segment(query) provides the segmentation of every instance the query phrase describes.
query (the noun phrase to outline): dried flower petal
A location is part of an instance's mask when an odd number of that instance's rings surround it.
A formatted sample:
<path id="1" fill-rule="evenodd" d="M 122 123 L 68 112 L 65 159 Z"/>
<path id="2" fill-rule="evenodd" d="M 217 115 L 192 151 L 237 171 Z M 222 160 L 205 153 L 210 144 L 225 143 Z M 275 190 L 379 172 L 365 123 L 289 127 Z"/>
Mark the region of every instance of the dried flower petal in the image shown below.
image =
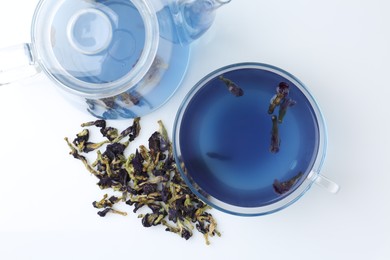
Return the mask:
<path id="1" fill-rule="evenodd" d="M 278 122 L 281 124 L 286 114 L 288 108 L 294 106 L 296 103 L 296 101 L 290 98 L 286 98 L 281 104 L 280 106 L 278 118 Z"/>
<path id="2" fill-rule="evenodd" d="M 268 111 L 269 114 L 272 114 L 277 106 L 279 106 L 287 95 L 289 94 L 289 86 L 288 84 L 284 82 L 280 82 L 276 90 L 277 93 L 276 94 L 271 100 L 270 105 Z"/>
<path id="3" fill-rule="evenodd" d="M 281 143 L 279 136 L 279 132 L 278 127 L 277 118 L 274 114 L 272 117 L 272 124 L 271 139 L 270 152 L 275 153 L 279 152 L 280 146 L 280 141 Z"/>
<path id="4" fill-rule="evenodd" d="M 232 94 L 237 97 L 243 96 L 244 95 L 244 91 L 235 83 L 231 80 L 226 78 L 222 75 L 218 77 L 221 81 L 223 81 L 228 89 L 228 91 Z"/>
<path id="5" fill-rule="evenodd" d="M 284 182 L 280 182 L 280 181 L 276 179 L 273 184 L 274 191 L 278 194 L 283 194 L 289 191 L 297 182 L 303 175 L 303 174 L 304 173 L 300 172 L 295 176 L 291 178 L 291 179 Z"/>

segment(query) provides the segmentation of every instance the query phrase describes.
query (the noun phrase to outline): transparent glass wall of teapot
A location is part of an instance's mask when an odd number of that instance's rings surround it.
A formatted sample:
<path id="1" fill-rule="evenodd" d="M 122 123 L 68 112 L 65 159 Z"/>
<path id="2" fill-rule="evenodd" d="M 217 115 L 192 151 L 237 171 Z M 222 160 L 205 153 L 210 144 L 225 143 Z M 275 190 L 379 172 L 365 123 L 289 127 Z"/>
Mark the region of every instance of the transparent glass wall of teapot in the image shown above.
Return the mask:
<path id="1" fill-rule="evenodd" d="M 199 38 L 210 28 L 214 21 L 216 14 L 216 10 L 220 7 L 232 1 L 230 0 L 186 0 L 182 1 L 176 0 L 165 0 L 163 3 L 163 8 L 157 14 L 159 22 L 160 35 L 165 38 L 175 43 L 179 43 L 183 45 L 188 44 Z"/>
<path id="2" fill-rule="evenodd" d="M 201 36 L 213 23 L 216 9 L 232 0 L 158 0 L 154 1 L 142 0 L 101 0 L 91 1 L 69 0 L 41 0 L 37 5 L 31 25 L 31 43 L 24 43 L 0 50 L 0 85 L 31 76 L 41 71 L 67 94 L 72 94 L 68 100 L 80 99 L 81 109 L 95 116 L 108 119 L 126 118 L 144 115 L 158 108 L 168 100 L 179 86 L 187 68 L 190 43 Z M 170 87 L 166 87 L 168 79 Z M 165 80 L 164 88 L 161 83 Z"/>

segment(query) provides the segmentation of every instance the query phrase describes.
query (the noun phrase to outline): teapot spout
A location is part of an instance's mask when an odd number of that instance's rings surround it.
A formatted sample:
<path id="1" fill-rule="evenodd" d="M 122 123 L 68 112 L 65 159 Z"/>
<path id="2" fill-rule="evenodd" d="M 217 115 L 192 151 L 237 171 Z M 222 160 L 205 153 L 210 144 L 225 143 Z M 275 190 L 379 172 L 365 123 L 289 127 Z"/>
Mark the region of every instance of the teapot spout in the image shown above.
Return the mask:
<path id="1" fill-rule="evenodd" d="M 189 44 L 200 37 L 210 28 L 214 21 L 217 9 L 232 1 L 230 0 L 186 0 L 182 1 L 178 0 L 169 1 L 163 9 L 158 12 L 160 27 L 160 32 L 161 36 L 176 43 L 180 43 L 181 45 L 185 45 Z"/>

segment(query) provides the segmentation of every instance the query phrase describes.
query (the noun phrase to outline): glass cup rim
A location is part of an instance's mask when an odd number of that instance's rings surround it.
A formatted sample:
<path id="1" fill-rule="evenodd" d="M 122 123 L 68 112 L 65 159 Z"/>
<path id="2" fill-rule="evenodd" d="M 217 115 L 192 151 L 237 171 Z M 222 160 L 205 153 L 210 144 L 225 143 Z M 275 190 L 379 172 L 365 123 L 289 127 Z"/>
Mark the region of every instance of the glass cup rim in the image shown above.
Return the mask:
<path id="1" fill-rule="evenodd" d="M 223 212 L 240 216 L 259 216 L 273 213 L 283 209 L 294 203 L 306 193 L 318 177 L 326 155 L 327 141 L 327 132 L 324 117 L 317 102 L 308 89 L 300 80 L 288 72 L 275 66 L 263 63 L 255 62 L 243 62 L 228 65 L 215 70 L 208 74 L 196 83 L 184 98 L 179 108 L 174 121 L 173 132 L 173 152 L 175 161 L 179 172 L 190 189 L 194 193 L 205 203 Z M 302 91 L 310 103 L 317 119 L 318 127 L 318 150 L 309 174 L 297 188 L 285 197 L 273 203 L 257 207 L 244 207 L 232 205 L 219 200 L 204 191 L 192 180 L 190 175 L 184 167 L 184 163 L 181 159 L 180 142 L 180 126 L 187 107 L 194 95 L 208 83 L 212 79 L 225 73 L 240 69 L 259 69 L 273 72 L 289 80 Z M 204 196 L 205 192 L 208 197 Z"/>
<path id="2" fill-rule="evenodd" d="M 102 83 L 89 83 L 78 79 L 71 75 L 61 68 L 61 66 L 56 59 L 54 53 L 51 53 L 50 45 L 50 41 L 42 40 L 49 37 L 43 35 L 51 34 L 49 30 L 42 31 L 38 24 L 41 19 L 45 20 L 44 22 L 49 24 L 50 18 L 56 13 L 54 12 L 46 16 L 42 13 L 46 3 L 51 2 L 47 0 L 40 0 L 36 7 L 31 24 L 31 43 L 34 59 L 45 74 L 59 86 L 68 92 L 87 98 L 98 99 L 117 95 L 137 85 L 146 74 L 152 65 L 158 49 L 159 43 L 159 26 L 157 16 L 153 6 L 149 0 L 128 0 L 133 3 L 138 10 L 143 20 L 145 28 L 145 45 L 139 60 L 135 65 L 131 71 L 119 79 L 112 82 Z M 67 76 L 67 80 L 74 86 L 70 86 L 55 77 L 51 68 L 53 67 Z"/>

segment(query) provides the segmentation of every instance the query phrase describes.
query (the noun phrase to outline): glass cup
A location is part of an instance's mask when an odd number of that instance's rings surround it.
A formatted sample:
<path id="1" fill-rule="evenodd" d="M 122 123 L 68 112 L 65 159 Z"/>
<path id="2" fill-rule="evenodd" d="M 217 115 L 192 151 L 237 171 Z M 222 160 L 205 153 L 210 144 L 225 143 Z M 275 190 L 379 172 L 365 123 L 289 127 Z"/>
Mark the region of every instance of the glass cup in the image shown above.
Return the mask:
<path id="1" fill-rule="evenodd" d="M 174 125 L 173 144 L 175 159 L 181 174 L 192 191 L 206 203 L 219 210 L 241 216 L 254 216 L 272 213 L 283 209 L 299 199 L 315 183 L 336 194 L 340 187 L 319 173 L 325 158 L 327 141 L 327 135 L 324 118 L 316 101 L 302 82 L 288 72 L 270 65 L 258 63 L 239 63 L 220 68 L 201 79 L 186 96 L 177 113 Z"/>

